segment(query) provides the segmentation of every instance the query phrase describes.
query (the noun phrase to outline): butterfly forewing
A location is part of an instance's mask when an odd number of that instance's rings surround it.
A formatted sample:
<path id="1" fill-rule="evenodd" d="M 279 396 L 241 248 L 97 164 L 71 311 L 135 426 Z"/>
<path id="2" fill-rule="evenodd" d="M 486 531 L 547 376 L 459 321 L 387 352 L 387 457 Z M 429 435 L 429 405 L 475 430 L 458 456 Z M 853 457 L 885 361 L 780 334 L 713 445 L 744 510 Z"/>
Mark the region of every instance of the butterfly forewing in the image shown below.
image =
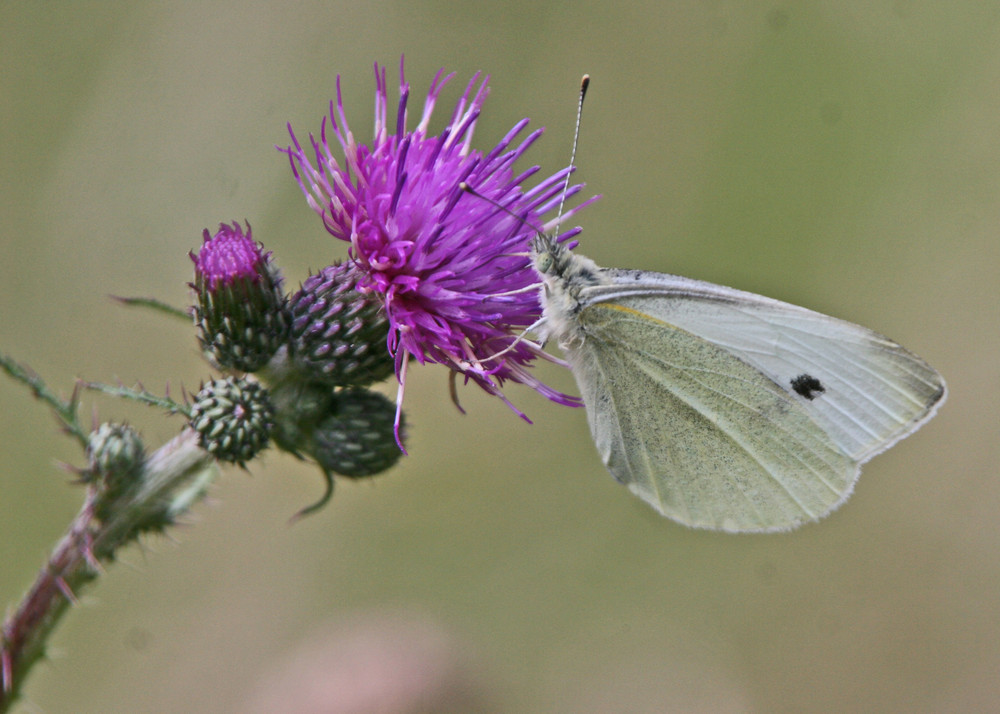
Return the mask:
<path id="1" fill-rule="evenodd" d="M 584 290 L 583 300 L 627 307 L 704 339 L 759 370 L 781 388 L 790 391 L 844 453 L 862 463 L 914 431 L 933 414 L 946 392 L 941 376 L 923 360 L 887 338 L 864 327 L 758 295 L 677 276 L 635 271 L 607 270 L 614 283 Z"/>

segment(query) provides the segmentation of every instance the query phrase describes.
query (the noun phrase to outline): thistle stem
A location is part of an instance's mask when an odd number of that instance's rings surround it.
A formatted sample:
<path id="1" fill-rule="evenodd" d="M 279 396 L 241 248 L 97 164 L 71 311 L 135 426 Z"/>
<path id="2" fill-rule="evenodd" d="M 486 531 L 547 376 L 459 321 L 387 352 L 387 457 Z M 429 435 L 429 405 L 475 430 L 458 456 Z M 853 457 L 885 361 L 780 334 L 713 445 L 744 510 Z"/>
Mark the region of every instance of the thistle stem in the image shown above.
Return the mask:
<path id="1" fill-rule="evenodd" d="M 4 714 L 20 696 L 25 678 L 33 665 L 45 656 L 48 639 L 81 590 L 104 571 L 100 564 L 112 561 L 118 549 L 134 540 L 143 532 L 162 529 L 171 524 L 201 498 L 219 472 L 212 456 L 200 448 L 197 433 L 188 428 L 147 458 L 133 488 L 113 503 L 101 503 L 102 493 L 95 485 L 89 485 L 83 505 L 17 608 L 4 622 L 0 634 L 0 714 Z M 107 514 L 102 520 L 97 517 L 98 511 Z"/>

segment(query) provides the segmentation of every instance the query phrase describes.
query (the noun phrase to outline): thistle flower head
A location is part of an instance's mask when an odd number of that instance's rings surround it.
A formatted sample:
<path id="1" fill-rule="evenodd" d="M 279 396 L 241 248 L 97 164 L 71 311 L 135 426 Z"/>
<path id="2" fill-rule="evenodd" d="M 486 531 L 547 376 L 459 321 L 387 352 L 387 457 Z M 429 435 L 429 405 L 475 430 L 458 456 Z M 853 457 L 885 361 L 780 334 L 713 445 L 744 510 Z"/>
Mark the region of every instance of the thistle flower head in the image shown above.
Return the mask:
<path id="1" fill-rule="evenodd" d="M 289 126 L 293 145 L 284 149 L 309 204 L 321 216 L 328 233 L 349 243 L 349 254 L 361 275 L 356 289 L 379 296 L 389 325 L 387 347 L 394 356 L 401 401 L 408 359 L 444 364 L 502 399 L 501 385 L 507 380 L 524 383 L 559 404 L 578 405 L 578 400 L 546 386 L 527 370 L 529 363 L 545 354 L 538 345 L 517 338 L 541 316 L 536 276 L 527 256 L 529 240 L 537 231 L 552 231 L 555 224 L 542 222 L 541 215 L 555 208 L 561 197 L 575 194 L 582 186 L 565 187 L 569 167 L 525 190 L 520 185 L 539 170 L 535 166 L 515 176 L 512 166 L 540 136 L 541 129 L 521 137 L 529 120 L 520 120 L 497 145 L 485 155 L 471 148 L 472 134 L 487 94 L 487 79 L 476 74 L 468 84 L 443 131 L 433 136 L 427 132 L 438 97 L 451 76 L 439 72 L 431 83 L 417 127 L 407 129 L 409 89 L 400 64 L 399 103 L 391 114 L 386 69 L 375 66 L 376 90 L 374 134 L 370 144 L 359 144 L 348 126 L 338 77 L 336 103 L 332 102 L 318 139 L 310 135 L 309 147 L 303 147 Z M 557 237 L 563 241 L 579 233 L 577 228 Z M 470 195 L 459 186 L 464 181 L 479 195 Z M 566 219 L 590 201 L 564 213 Z"/>
<path id="2" fill-rule="evenodd" d="M 123 502 L 130 501 L 142 486 L 140 474 L 146 459 L 145 447 L 137 431 L 126 424 L 103 423 L 89 435 L 87 450 L 90 467 L 85 480 L 95 485 L 98 497 L 95 501 L 95 514 L 100 520 L 108 522 Z"/>

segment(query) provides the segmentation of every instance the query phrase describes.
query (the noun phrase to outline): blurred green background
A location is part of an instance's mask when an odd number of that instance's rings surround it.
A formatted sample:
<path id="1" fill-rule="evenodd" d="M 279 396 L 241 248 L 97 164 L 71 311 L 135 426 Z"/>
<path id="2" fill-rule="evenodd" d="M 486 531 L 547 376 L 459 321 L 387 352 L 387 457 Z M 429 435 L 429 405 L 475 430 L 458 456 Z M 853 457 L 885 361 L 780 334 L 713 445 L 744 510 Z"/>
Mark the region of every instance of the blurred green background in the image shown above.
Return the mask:
<path id="1" fill-rule="evenodd" d="M 853 2 L 479 3 L 4 3 L 0 19 L 0 346 L 67 392 L 76 377 L 192 388 L 209 376 L 188 326 L 112 304 L 107 294 L 156 296 L 183 305 L 202 228 L 247 217 L 294 285 L 344 252 L 308 209 L 281 154 L 289 120 L 300 134 L 316 131 L 340 72 L 352 127 L 361 141 L 370 137 L 374 60 L 395 68 L 404 52 L 416 109 L 439 66 L 459 73 L 439 105 L 438 130 L 468 77 L 478 69 L 494 76 L 475 144 L 486 151 L 523 115 L 549 130 L 527 159 L 551 173 L 568 161 L 578 79 L 586 71 L 594 78 L 583 124 L 578 176 L 604 198 L 580 215 L 582 252 L 604 265 L 673 272 L 766 294 L 871 326 L 919 353 L 946 375 L 951 399 L 925 429 L 868 465 L 849 504 L 824 521 L 786 535 L 734 536 L 690 531 L 658 517 L 607 476 L 590 443 L 583 411 L 555 407 L 525 388 L 507 394 L 536 421 L 531 427 L 474 388 L 461 391 L 465 417 L 451 406 L 443 367 L 412 369 L 407 397 L 411 456 L 372 483 L 341 483 L 328 509 L 289 528 L 287 518 L 322 492 L 318 471 L 274 451 L 246 473 L 230 469 L 185 526 L 126 552 L 54 636 L 56 657 L 36 669 L 26 691 L 31 704 L 45 712 L 663 712 L 980 711 L 1000 709 L 1000 463 L 997 402 L 1000 378 L 1000 3 Z M 24 389 L 2 378 L 0 392 L 0 604 L 15 603 L 78 507 L 82 494 L 54 462 L 81 463 L 81 456 Z M 88 394 L 86 410 L 136 423 L 154 446 L 174 435 L 181 421 Z M 546 380 L 573 390 L 569 376 L 547 368 Z"/>

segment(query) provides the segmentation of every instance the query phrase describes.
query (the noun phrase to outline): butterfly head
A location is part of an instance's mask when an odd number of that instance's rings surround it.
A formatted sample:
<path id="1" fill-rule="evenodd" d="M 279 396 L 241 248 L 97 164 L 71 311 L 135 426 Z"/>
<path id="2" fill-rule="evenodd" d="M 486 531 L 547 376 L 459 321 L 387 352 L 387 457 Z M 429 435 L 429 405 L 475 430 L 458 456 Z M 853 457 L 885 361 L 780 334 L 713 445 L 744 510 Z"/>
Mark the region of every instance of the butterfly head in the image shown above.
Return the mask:
<path id="1" fill-rule="evenodd" d="M 540 276 L 559 275 L 559 265 L 565 253 L 565 248 L 557 243 L 552 236 L 538 232 L 531 241 L 531 255 L 534 268 Z"/>

